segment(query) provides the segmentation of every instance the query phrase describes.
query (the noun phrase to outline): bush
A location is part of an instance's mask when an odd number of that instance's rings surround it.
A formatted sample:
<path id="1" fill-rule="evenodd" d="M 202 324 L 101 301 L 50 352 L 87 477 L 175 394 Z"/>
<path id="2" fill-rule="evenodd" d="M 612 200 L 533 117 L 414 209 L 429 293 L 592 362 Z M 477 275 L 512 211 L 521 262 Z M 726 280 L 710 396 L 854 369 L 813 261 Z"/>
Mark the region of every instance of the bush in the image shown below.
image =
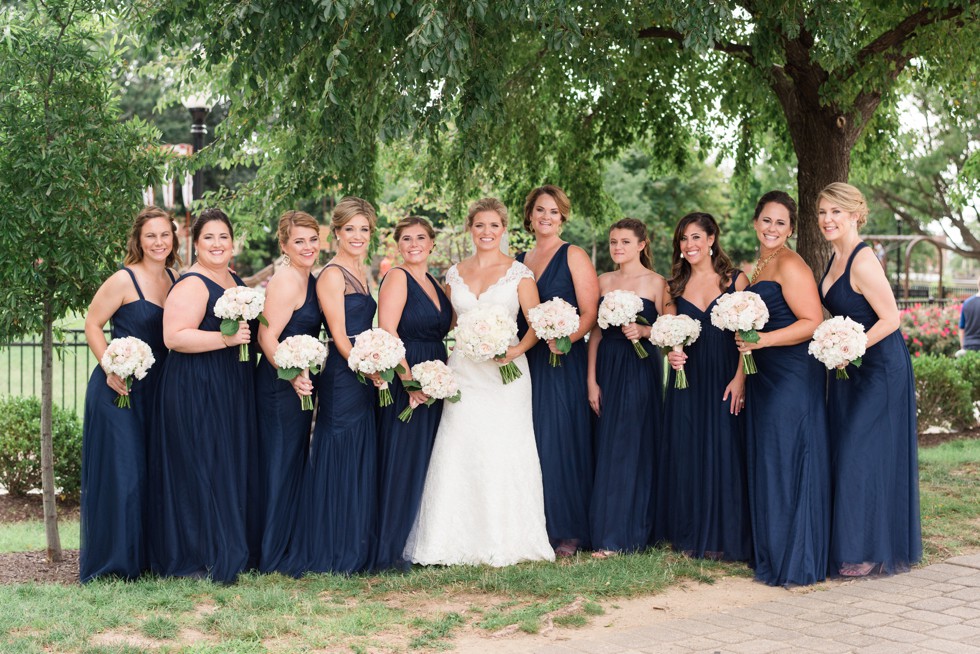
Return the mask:
<path id="1" fill-rule="evenodd" d="M 23 495 L 32 489 L 41 489 L 40 423 L 41 405 L 39 398 L 7 397 L 0 400 L 0 483 L 13 495 Z M 55 484 L 65 498 L 77 499 L 80 493 L 81 475 L 82 426 L 74 412 L 54 407 L 52 429 L 54 456 L 54 470 Z"/>
<path id="2" fill-rule="evenodd" d="M 900 311 L 901 324 L 900 328 L 910 353 L 914 357 L 929 355 L 953 356 L 959 348 L 959 316 L 962 303 L 945 307 L 916 305 Z"/>
<path id="3" fill-rule="evenodd" d="M 931 426 L 948 426 L 953 429 L 959 430 L 975 424 L 972 399 L 972 389 L 970 383 L 963 379 L 959 368 L 953 359 L 939 356 L 922 355 L 912 360 L 916 383 L 916 392 L 919 432 Z"/>
<path id="4" fill-rule="evenodd" d="M 971 388 L 971 398 L 974 403 L 980 401 L 980 352 L 976 351 L 967 351 L 955 359 L 956 366 L 963 380 L 970 384 Z"/>

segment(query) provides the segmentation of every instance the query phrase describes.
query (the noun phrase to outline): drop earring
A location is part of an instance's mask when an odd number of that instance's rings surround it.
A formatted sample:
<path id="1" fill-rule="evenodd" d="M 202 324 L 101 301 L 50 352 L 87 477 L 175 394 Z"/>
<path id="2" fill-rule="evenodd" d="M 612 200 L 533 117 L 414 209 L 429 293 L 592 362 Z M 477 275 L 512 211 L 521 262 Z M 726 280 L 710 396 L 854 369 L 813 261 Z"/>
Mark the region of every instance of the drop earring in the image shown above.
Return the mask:
<path id="1" fill-rule="evenodd" d="M 685 256 L 683 252 L 681 252 L 679 256 L 680 256 L 680 259 L 685 259 Z"/>
<path id="2" fill-rule="evenodd" d="M 283 257 L 282 261 L 282 265 L 285 267 L 289 267 L 291 264 L 291 260 L 288 254 L 284 254 Z"/>
<path id="3" fill-rule="evenodd" d="M 709 247 L 709 256 L 713 256 L 713 248 Z"/>

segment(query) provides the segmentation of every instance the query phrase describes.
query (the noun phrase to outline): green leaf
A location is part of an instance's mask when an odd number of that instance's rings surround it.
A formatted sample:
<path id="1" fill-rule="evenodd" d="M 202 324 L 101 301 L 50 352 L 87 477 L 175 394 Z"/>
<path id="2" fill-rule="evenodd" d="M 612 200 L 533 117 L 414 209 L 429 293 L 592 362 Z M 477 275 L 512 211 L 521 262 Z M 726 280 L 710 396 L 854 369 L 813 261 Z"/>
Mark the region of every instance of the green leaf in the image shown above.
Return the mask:
<path id="1" fill-rule="evenodd" d="M 223 335 L 228 336 L 233 335 L 237 333 L 239 329 L 239 325 L 238 321 L 227 319 L 222 319 L 220 326 L 220 330 Z"/>
<path id="2" fill-rule="evenodd" d="M 302 373 L 302 370 L 298 368 L 283 368 L 281 367 L 277 369 L 277 377 L 280 379 L 290 381 L 294 379 Z"/>

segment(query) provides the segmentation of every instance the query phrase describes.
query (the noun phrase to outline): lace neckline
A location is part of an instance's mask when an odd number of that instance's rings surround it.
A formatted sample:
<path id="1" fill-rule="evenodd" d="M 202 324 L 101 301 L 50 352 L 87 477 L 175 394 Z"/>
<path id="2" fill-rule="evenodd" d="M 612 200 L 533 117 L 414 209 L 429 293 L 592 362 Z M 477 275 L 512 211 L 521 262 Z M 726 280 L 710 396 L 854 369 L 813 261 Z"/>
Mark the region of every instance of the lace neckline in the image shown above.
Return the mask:
<path id="1" fill-rule="evenodd" d="M 449 281 L 457 281 L 478 301 L 489 292 L 499 286 L 517 277 L 521 267 L 528 271 L 528 276 L 533 277 L 533 273 L 523 264 L 515 259 L 511 264 L 507 271 L 478 295 L 472 291 L 472 290 L 459 273 L 457 265 L 452 266 L 451 271 L 453 279 Z"/>

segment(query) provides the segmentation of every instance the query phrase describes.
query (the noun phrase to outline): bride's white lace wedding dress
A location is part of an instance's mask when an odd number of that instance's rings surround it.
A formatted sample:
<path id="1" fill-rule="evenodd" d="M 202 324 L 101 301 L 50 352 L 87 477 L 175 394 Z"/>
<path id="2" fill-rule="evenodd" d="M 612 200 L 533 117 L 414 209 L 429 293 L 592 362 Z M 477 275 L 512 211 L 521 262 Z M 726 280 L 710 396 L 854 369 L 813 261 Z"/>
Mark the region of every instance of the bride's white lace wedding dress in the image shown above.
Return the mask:
<path id="1" fill-rule="evenodd" d="M 487 564 L 498 567 L 533 560 L 555 560 L 546 532 L 541 471 L 535 443 L 531 411 L 531 379 L 524 355 L 514 361 L 524 375 L 506 386 L 502 382 L 497 362 L 473 362 L 453 352 L 447 361 L 457 377 L 463 398 L 457 403 L 445 403 L 431 458 L 419 511 L 404 551 L 405 559 L 422 564 Z M 478 297 L 473 294 L 454 266 L 445 275 L 457 317 L 481 305 L 500 304 L 516 317 L 520 309 L 517 290 L 520 280 L 534 275 L 524 264 L 514 261 L 507 273 Z"/>

